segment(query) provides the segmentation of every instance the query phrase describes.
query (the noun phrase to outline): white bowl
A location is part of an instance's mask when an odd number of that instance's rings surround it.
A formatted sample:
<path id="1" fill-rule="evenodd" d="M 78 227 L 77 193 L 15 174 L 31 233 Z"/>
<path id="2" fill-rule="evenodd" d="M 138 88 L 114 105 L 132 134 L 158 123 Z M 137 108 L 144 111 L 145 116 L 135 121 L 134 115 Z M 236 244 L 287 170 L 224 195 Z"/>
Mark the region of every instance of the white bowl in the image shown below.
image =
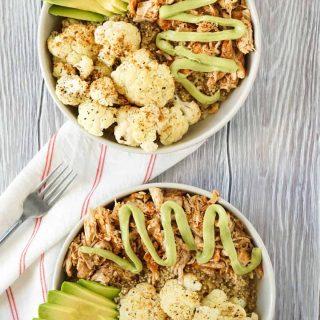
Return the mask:
<path id="1" fill-rule="evenodd" d="M 240 85 L 228 98 L 222 105 L 218 113 L 211 115 L 204 120 L 190 127 L 190 129 L 183 139 L 170 146 L 164 146 L 160 145 L 158 149 L 155 153 L 166 153 L 178 151 L 194 145 L 203 141 L 215 133 L 230 121 L 242 105 L 247 97 L 253 85 L 257 73 L 261 52 L 261 32 L 258 15 L 255 7 L 254 0 L 247 0 L 247 4 L 251 12 L 255 36 L 255 44 L 256 50 L 248 55 L 247 60 L 248 76 L 242 81 Z M 41 69 L 47 87 L 52 97 L 62 112 L 73 122 L 77 124 L 81 131 L 88 135 L 95 140 L 105 144 L 111 145 L 124 151 L 138 153 L 147 153 L 140 148 L 136 148 L 119 144 L 115 140 L 113 135 L 98 137 L 91 135 L 78 124 L 76 117 L 76 108 L 67 106 L 61 103 L 58 99 L 55 93 L 55 80 L 52 75 L 52 58 L 47 48 L 46 41 L 50 34 L 54 30 L 58 30 L 61 19 L 48 14 L 49 5 L 44 2 L 41 12 L 38 30 L 38 51 Z"/>
<path id="2" fill-rule="evenodd" d="M 275 279 L 272 265 L 268 253 L 262 240 L 253 226 L 242 213 L 225 200 L 221 199 L 218 202 L 242 222 L 251 236 L 256 246 L 262 249 L 263 268 L 264 272 L 263 278 L 258 282 L 257 311 L 261 320 L 272 320 L 274 316 L 276 291 L 275 286 Z M 133 187 L 107 200 L 102 206 L 107 206 L 112 205 L 115 199 L 121 199 L 135 192 L 145 190 L 151 187 L 172 188 L 182 190 L 190 193 L 191 194 L 199 194 L 211 198 L 212 194 L 209 192 L 195 187 L 181 184 L 169 183 L 156 183 L 154 184 L 149 184 Z M 74 228 L 70 233 L 63 245 L 58 258 L 53 276 L 52 289 L 60 289 L 61 283 L 64 281 L 65 277 L 63 269 L 63 263 L 70 244 L 83 227 L 83 218 Z"/>

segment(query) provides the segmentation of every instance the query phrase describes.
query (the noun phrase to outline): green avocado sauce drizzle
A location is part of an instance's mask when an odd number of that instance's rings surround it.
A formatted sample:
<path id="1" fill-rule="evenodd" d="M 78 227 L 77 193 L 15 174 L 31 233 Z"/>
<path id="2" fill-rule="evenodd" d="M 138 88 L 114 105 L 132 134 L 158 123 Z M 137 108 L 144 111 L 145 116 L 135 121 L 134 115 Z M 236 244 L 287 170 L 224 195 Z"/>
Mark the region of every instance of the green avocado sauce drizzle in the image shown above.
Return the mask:
<path id="1" fill-rule="evenodd" d="M 217 102 L 220 98 L 220 93 L 219 89 L 214 95 L 209 96 L 204 94 L 183 74 L 179 72 L 182 69 L 188 69 L 193 71 L 208 72 L 219 71 L 229 73 L 238 71 L 238 66 L 234 60 L 211 56 L 204 54 L 196 54 L 184 46 L 178 46 L 174 47 L 169 41 L 182 42 L 188 41 L 207 42 L 239 39 L 245 34 L 247 29 L 245 25 L 242 21 L 235 19 L 228 19 L 208 15 L 196 16 L 184 12 L 189 10 L 198 8 L 215 3 L 218 0 L 185 0 L 180 2 L 169 5 L 162 6 L 159 11 L 159 17 L 163 20 L 174 20 L 189 23 L 197 24 L 201 22 L 208 22 L 225 27 L 232 28 L 226 30 L 215 32 L 183 32 L 170 30 L 162 32 L 157 35 L 156 42 L 157 47 L 166 53 L 172 56 L 180 57 L 174 61 L 171 66 L 171 71 L 176 81 L 180 83 L 198 102 L 205 105 Z"/>
<path id="2" fill-rule="evenodd" d="M 130 243 L 130 236 L 129 225 L 131 216 L 132 216 L 139 234 L 144 245 L 147 249 L 155 262 L 160 266 L 171 267 L 176 264 L 177 256 L 176 246 L 174 232 L 172 226 L 172 213 L 173 213 L 181 236 L 189 250 L 196 251 L 196 259 L 199 264 L 203 264 L 208 262 L 213 257 L 215 248 L 215 229 L 214 225 L 216 216 L 218 213 L 218 226 L 220 230 L 220 236 L 223 247 L 227 254 L 230 260 L 232 268 L 237 275 L 244 275 L 254 270 L 261 263 L 262 255 L 260 248 L 253 248 L 251 260 L 247 266 L 243 266 L 238 259 L 236 250 L 231 236 L 231 232 L 228 226 L 229 222 L 228 215 L 222 206 L 217 204 L 210 205 L 206 210 L 203 222 L 203 251 L 197 251 L 197 247 L 185 213 L 182 207 L 173 201 L 166 201 L 161 207 L 161 221 L 163 229 L 165 253 L 165 259 L 159 257 L 145 226 L 145 218 L 143 213 L 139 208 L 132 204 L 127 204 L 122 206 L 119 211 L 119 220 L 123 245 L 128 259 L 124 259 L 107 250 L 85 246 L 79 248 L 80 252 L 88 254 L 95 254 L 112 261 L 124 269 L 136 274 L 141 272 L 143 268 L 142 262 L 134 252 Z"/>

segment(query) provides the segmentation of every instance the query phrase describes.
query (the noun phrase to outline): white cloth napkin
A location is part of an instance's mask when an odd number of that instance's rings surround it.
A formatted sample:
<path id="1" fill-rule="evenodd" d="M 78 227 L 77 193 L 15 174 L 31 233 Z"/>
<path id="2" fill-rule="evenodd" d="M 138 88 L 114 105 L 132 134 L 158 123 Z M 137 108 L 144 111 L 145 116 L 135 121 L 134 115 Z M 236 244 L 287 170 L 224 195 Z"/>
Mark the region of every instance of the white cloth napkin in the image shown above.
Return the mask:
<path id="1" fill-rule="evenodd" d="M 0 320 L 29 320 L 37 315 L 37 306 L 45 301 L 47 292 L 51 287 L 52 276 L 56 259 L 64 239 L 72 228 L 86 212 L 87 208 L 96 206 L 122 189 L 147 182 L 175 164 L 197 149 L 200 145 L 168 155 L 149 155 L 126 153 L 95 142 L 82 134 L 70 123 L 66 123 L 49 141 L 15 179 L 4 193 L 0 196 L 0 234 L 4 231 L 19 218 L 22 212 L 22 203 L 25 198 L 57 165 L 63 161 L 73 168 L 78 175 L 76 180 L 52 209 L 42 218 L 25 222 L 19 228 L 0 248 Z"/>

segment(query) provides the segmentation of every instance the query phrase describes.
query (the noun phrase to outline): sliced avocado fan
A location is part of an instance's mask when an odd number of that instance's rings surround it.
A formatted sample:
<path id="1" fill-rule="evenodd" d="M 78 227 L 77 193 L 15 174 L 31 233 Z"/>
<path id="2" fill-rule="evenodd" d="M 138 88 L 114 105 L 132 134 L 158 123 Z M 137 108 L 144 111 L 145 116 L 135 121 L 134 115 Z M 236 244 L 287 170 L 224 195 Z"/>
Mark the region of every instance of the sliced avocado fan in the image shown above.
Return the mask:
<path id="1" fill-rule="evenodd" d="M 61 290 L 52 290 L 48 292 L 47 302 L 40 305 L 38 311 L 38 318 L 33 318 L 33 320 L 86 320 L 90 319 L 101 320 L 116 320 L 119 314 L 118 312 L 116 303 L 110 299 L 118 295 L 120 290 L 116 288 L 103 285 L 92 281 L 84 280 L 80 280 L 78 281 L 86 286 L 83 286 L 78 283 L 76 283 L 65 281 L 62 285 Z"/>
<path id="2" fill-rule="evenodd" d="M 71 294 L 68 294 L 57 290 L 53 290 L 48 292 L 48 303 L 57 304 L 61 306 L 71 307 L 75 309 L 79 315 L 83 316 L 87 316 L 87 318 L 96 318 L 100 316 L 105 320 L 111 320 L 117 317 L 118 313 L 115 309 L 104 306 L 78 297 Z"/>
<path id="3" fill-rule="evenodd" d="M 45 303 L 40 305 L 38 310 L 39 316 L 41 319 L 54 320 L 58 320 L 56 319 L 63 320 L 78 320 L 77 315 L 77 313 L 75 309 L 68 307 L 62 306 L 55 304 L 54 304 Z"/>
<path id="4" fill-rule="evenodd" d="M 120 289 L 114 287 L 108 286 L 106 286 L 97 282 L 81 279 L 77 281 L 78 284 L 90 290 L 107 298 L 112 299 L 119 295 L 120 291 Z"/>
<path id="5" fill-rule="evenodd" d="M 100 14 L 88 11 L 66 7 L 56 5 L 52 5 L 49 9 L 48 12 L 53 15 L 58 16 L 66 17 L 75 19 L 82 20 L 97 22 L 102 22 L 106 20 L 105 16 Z"/>
<path id="6" fill-rule="evenodd" d="M 50 4 L 52 4 L 66 7 L 78 9 L 86 11 L 98 13 L 107 16 L 112 16 L 113 14 L 100 5 L 97 1 L 93 0 L 89 1 L 85 0 L 44 0 Z"/>
<path id="7" fill-rule="evenodd" d="M 127 10 L 127 4 L 121 0 L 96 0 L 102 7 L 111 12 L 117 14 L 121 15 L 125 13 Z"/>
<path id="8" fill-rule="evenodd" d="M 116 309 L 116 303 L 92 291 L 87 289 L 76 283 L 75 283 L 64 281 L 61 287 L 61 291 L 87 300 L 109 308 Z"/>
<path id="9" fill-rule="evenodd" d="M 76 14 L 77 17 L 74 18 L 78 19 L 92 21 L 104 21 L 102 20 L 92 20 L 94 17 L 91 15 L 94 13 L 102 15 L 108 17 L 110 17 L 116 14 L 123 15 L 127 10 L 128 5 L 127 0 L 121 1 L 123 0 L 89 0 L 91 1 L 85 0 L 43 0 L 49 3 L 57 6 L 64 7 L 81 10 L 87 12 L 88 12 L 90 20 L 87 17 L 83 12 L 79 15 L 80 13 L 69 12 L 71 11 L 67 9 L 65 14 L 63 13 L 63 9 L 53 9 L 55 10 L 59 10 L 59 14 L 54 14 L 61 16 L 69 17 Z M 97 19 L 97 17 L 94 18 Z"/>

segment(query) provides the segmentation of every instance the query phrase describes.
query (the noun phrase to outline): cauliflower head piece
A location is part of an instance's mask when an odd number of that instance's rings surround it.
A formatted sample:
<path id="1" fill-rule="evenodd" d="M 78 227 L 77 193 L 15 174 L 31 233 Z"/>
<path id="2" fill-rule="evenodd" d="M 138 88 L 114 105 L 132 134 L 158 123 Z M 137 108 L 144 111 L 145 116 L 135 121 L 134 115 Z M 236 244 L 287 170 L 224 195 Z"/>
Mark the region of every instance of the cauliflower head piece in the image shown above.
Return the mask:
<path id="1" fill-rule="evenodd" d="M 228 301 L 229 302 L 226 302 L 217 306 L 218 311 L 219 310 L 221 318 L 226 320 L 233 319 L 242 320 L 246 320 L 246 312 L 244 308 L 243 308 L 239 305 L 234 304 Z"/>
<path id="2" fill-rule="evenodd" d="M 117 58 L 125 57 L 130 54 L 139 49 L 141 40 L 141 36 L 138 28 L 131 24 L 123 21 L 107 21 L 102 25 L 97 27 L 95 34 L 95 42 L 103 46 L 99 54 L 99 59 L 109 66 L 112 66 Z"/>
<path id="3" fill-rule="evenodd" d="M 198 280 L 196 276 L 196 275 L 189 273 L 185 273 L 183 279 L 183 286 L 187 289 L 193 291 L 200 291 L 202 287 L 202 285 Z"/>
<path id="4" fill-rule="evenodd" d="M 218 289 L 214 289 L 202 300 L 201 304 L 210 308 L 217 309 L 219 312 L 219 320 L 221 319 L 230 320 L 235 318 L 240 320 L 245 320 L 247 316 L 245 310 L 243 306 L 243 301 L 240 302 L 240 299 L 234 299 L 231 301 L 235 301 L 238 303 L 234 303 L 228 300 L 227 295 L 222 290 Z"/>
<path id="5" fill-rule="evenodd" d="M 56 94 L 59 100 L 63 103 L 67 105 L 77 106 L 86 99 L 87 92 L 88 88 L 88 83 L 83 80 L 77 75 L 64 75 L 57 80 L 56 89 Z"/>
<path id="6" fill-rule="evenodd" d="M 195 309 L 195 313 L 193 319 L 194 320 L 220 320 L 219 317 L 220 313 L 218 309 L 205 306 L 200 306 Z"/>
<path id="7" fill-rule="evenodd" d="M 160 292 L 160 301 L 161 307 L 166 314 L 173 320 L 189 320 L 193 319 L 194 312 L 196 308 L 200 306 L 200 300 L 199 296 L 196 292 L 186 289 L 181 285 L 180 285 L 176 279 L 174 279 L 166 282 L 166 283 Z"/>
<path id="8" fill-rule="evenodd" d="M 93 69 L 93 60 L 95 60 L 99 53 L 100 47 L 94 40 L 94 32 L 96 28 L 93 24 L 76 23 L 72 22 L 73 23 L 65 23 L 61 33 L 55 32 L 51 33 L 47 41 L 48 49 L 52 55 L 73 66 L 79 70 L 81 77 L 86 78 L 88 77 Z"/>
<path id="9" fill-rule="evenodd" d="M 201 116 L 201 111 L 197 103 L 193 101 L 189 102 L 185 102 L 181 100 L 177 95 L 175 98 L 175 100 L 174 105 L 180 108 L 180 109 L 187 121 L 188 121 L 189 125 L 192 125 L 196 123 L 200 120 Z"/>
<path id="10" fill-rule="evenodd" d="M 156 150 L 158 146 L 154 141 L 156 140 L 157 136 L 157 123 L 159 115 L 159 108 L 152 106 L 148 106 L 140 108 L 128 106 L 124 106 L 119 109 L 117 119 L 118 124 L 115 128 L 114 132 L 116 140 L 121 144 L 132 146 L 140 146 L 144 150 L 148 152 L 152 152 Z"/>
<path id="11" fill-rule="evenodd" d="M 122 320 L 165 320 L 166 316 L 160 307 L 159 297 L 154 287 L 147 283 L 140 283 L 135 287 L 130 290 L 127 295 L 126 295 L 120 300 L 119 319 Z"/>
<path id="12" fill-rule="evenodd" d="M 159 64 L 156 60 L 152 59 L 148 50 L 144 49 L 140 49 L 126 58 L 116 70 L 111 73 L 111 76 L 116 85 L 118 91 L 125 96 L 131 102 L 139 106 L 154 105 L 160 108 L 164 106 L 170 100 L 174 97 L 175 86 L 173 76 L 171 75 L 169 67 L 163 64 Z"/>
<path id="13" fill-rule="evenodd" d="M 224 291 L 223 291 L 219 289 L 213 289 L 202 301 L 202 305 L 210 307 L 214 307 L 213 308 L 226 302 L 227 302 L 227 296 Z"/>
<path id="14" fill-rule="evenodd" d="M 176 96 L 175 98 L 173 107 L 169 108 L 162 108 L 161 111 L 160 120 L 158 124 L 158 133 L 160 137 L 160 140 L 163 145 L 169 145 L 180 140 L 188 132 L 189 126 L 199 121 L 201 115 L 201 111 L 198 105 L 194 102 L 184 102 Z"/>
<path id="15" fill-rule="evenodd" d="M 85 79 L 90 75 L 94 68 L 94 64 L 92 59 L 85 55 L 79 56 L 79 59 L 76 60 L 78 61 L 74 63 L 74 68 L 75 66 L 78 70 L 80 75 L 83 79 Z"/>
<path id="16" fill-rule="evenodd" d="M 76 75 L 76 69 L 70 64 L 64 62 L 58 58 L 54 57 L 53 62 L 53 75 L 55 78 L 59 78 L 65 75 Z"/>
<path id="17" fill-rule="evenodd" d="M 103 106 L 96 102 L 86 101 L 79 105 L 78 123 L 86 130 L 91 134 L 97 136 L 103 136 L 103 130 L 108 128 L 116 121 L 116 117 L 117 109 Z"/>
<path id="18" fill-rule="evenodd" d="M 109 77 L 111 75 L 112 69 L 99 60 L 97 60 L 93 68 L 93 70 L 91 73 L 90 77 L 92 81 L 97 80 L 100 78 L 107 76 Z"/>
<path id="19" fill-rule="evenodd" d="M 90 90 L 89 92 L 90 96 L 93 100 L 98 102 L 100 104 L 106 106 L 112 106 L 112 105 L 117 103 L 118 98 L 118 94 L 115 87 L 113 82 L 112 81 L 109 77 L 103 77 L 99 79 L 92 82 L 90 86 Z"/>

